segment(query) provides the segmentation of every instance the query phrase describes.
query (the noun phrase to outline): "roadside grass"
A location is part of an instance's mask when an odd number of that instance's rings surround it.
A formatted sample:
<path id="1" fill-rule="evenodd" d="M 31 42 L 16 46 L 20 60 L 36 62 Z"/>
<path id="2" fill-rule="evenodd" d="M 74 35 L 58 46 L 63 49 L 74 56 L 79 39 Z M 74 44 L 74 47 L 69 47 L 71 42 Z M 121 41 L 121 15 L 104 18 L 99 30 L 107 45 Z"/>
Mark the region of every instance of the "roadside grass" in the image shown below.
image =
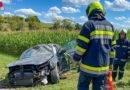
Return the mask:
<path id="1" fill-rule="evenodd" d="M 77 90 L 77 85 L 78 81 L 79 73 L 78 74 L 76 70 L 73 70 L 69 72 L 72 74 L 64 77 L 61 77 L 61 80 L 59 84 L 49 84 L 44 86 L 28 87 L 13 87 L 9 85 L 7 76 L 8 70 L 6 67 L 7 64 L 16 60 L 17 60 L 18 56 L 17 55 L 1 53 L 0 51 L 0 90 Z M 123 79 L 123 80 L 115 82 L 114 83 L 114 90 L 130 90 L 130 63 L 128 63 L 126 68 L 125 75 Z M 91 87 L 93 85 L 90 85 L 90 89 Z M 3 89 L 1 88 L 4 87 Z"/>

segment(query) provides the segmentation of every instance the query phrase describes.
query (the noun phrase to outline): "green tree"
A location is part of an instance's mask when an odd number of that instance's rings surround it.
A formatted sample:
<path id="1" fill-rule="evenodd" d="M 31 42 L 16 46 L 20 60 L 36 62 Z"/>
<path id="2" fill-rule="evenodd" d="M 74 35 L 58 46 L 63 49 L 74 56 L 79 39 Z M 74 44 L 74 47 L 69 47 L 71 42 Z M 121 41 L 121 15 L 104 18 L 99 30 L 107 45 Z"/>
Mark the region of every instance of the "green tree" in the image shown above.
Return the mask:
<path id="1" fill-rule="evenodd" d="M 38 30 L 42 28 L 42 24 L 38 22 L 28 22 L 29 29 L 32 30 L 37 30 L 38 28 Z"/>
<path id="2" fill-rule="evenodd" d="M 8 17 L 8 22 L 10 27 L 12 31 L 18 31 L 23 29 L 24 25 L 24 18 L 19 16 L 14 16 L 12 17 Z"/>
<path id="3" fill-rule="evenodd" d="M 57 29 L 61 28 L 62 21 L 58 19 L 54 18 L 53 21 L 54 25 L 53 23 L 53 29 Z"/>
<path id="4" fill-rule="evenodd" d="M 1 14 L 0 17 L 0 31 L 1 31 L 3 27 L 2 26 L 2 25 L 4 21 L 4 18 Z"/>
<path id="5" fill-rule="evenodd" d="M 42 25 L 40 21 L 37 16 L 29 16 L 31 15 L 27 16 L 27 18 L 25 20 L 28 24 L 29 29 L 32 30 L 41 29 L 42 27 Z"/>
<path id="6" fill-rule="evenodd" d="M 69 30 L 73 30 L 74 28 L 74 24 L 75 22 L 69 19 L 64 19 L 62 22 L 63 29 L 64 28 Z"/>
<path id="7" fill-rule="evenodd" d="M 78 23 L 76 23 L 75 28 L 75 30 L 81 30 L 82 29 L 82 25 L 81 25 Z"/>
<path id="8" fill-rule="evenodd" d="M 40 22 L 40 21 L 37 16 L 34 16 L 28 15 L 25 20 L 27 22 Z"/>
<path id="9" fill-rule="evenodd" d="M 8 22 L 11 30 L 14 31 L 18 30 L 17 29 L 17 22 L 11 19 L 8 21 Z"/>

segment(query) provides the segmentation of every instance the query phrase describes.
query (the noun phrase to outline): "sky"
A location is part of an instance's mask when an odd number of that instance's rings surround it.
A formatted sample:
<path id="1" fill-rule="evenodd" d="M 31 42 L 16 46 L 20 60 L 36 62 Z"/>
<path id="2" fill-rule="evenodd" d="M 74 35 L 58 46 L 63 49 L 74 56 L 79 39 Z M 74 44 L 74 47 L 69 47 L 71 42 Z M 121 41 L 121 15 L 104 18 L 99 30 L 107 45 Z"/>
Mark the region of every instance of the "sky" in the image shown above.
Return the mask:
<path id="1" fill-rule="evenodd" d="M 38 16 L 38 17 L 42 22 L 51 23 L 52 23 L 52 18 L 55 18 L 63 20 L 64 19 L 68 18 L 77 22 L 81 24 L 83 24 L 87 21 L 88 21 L 86 14 L 86 8 L 88 4 L 95 0 L 0 0 L 3 4 L 4 11 L 0 11 L 0 14 L 4 16 L 10 16 L 17 15 L 26 18 L 27 15 L 34 15 Z M 116 28 L 126 28 L 126 29 L 130 28 L 130 0 L 98 0 L 96 1 L 100 1 L 104 8 L 104 11 L 107 11 L 106 16 L 105 16 L 107 20 L 111 22 L 114 26 Z"/>

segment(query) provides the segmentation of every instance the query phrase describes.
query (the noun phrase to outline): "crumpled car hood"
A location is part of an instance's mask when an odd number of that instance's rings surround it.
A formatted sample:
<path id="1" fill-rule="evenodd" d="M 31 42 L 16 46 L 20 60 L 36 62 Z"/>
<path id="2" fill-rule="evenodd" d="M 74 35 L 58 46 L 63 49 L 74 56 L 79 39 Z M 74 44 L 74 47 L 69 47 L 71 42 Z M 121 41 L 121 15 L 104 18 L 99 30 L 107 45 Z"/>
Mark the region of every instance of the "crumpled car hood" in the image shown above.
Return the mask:
<path id="1" fill-rule="evenodd" d="M 9 63 L 7 66 L 7 68 L 20 65 L 39 65 L 46 62 L 47 61 L 53 57 L 53 54 L 49 54 L 47 55 L 39 56 L 30 58 L 22 59 L 23 60 L 18 60 L 12 63 Z"/>

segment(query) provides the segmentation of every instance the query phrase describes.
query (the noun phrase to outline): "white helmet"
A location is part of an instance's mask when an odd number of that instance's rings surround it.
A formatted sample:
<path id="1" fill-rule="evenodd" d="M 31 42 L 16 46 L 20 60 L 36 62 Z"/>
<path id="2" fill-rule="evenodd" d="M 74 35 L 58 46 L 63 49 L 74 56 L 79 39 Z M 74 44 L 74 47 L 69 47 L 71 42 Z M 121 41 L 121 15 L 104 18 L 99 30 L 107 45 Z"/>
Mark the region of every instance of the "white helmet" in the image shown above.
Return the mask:
<path id="1" fill-rule="evenodd" d="M 125 29 L 123 29 L 119 31 L 119 35 L 120 34 L 122 33 L 127 34 L 127 30 Z"/>

